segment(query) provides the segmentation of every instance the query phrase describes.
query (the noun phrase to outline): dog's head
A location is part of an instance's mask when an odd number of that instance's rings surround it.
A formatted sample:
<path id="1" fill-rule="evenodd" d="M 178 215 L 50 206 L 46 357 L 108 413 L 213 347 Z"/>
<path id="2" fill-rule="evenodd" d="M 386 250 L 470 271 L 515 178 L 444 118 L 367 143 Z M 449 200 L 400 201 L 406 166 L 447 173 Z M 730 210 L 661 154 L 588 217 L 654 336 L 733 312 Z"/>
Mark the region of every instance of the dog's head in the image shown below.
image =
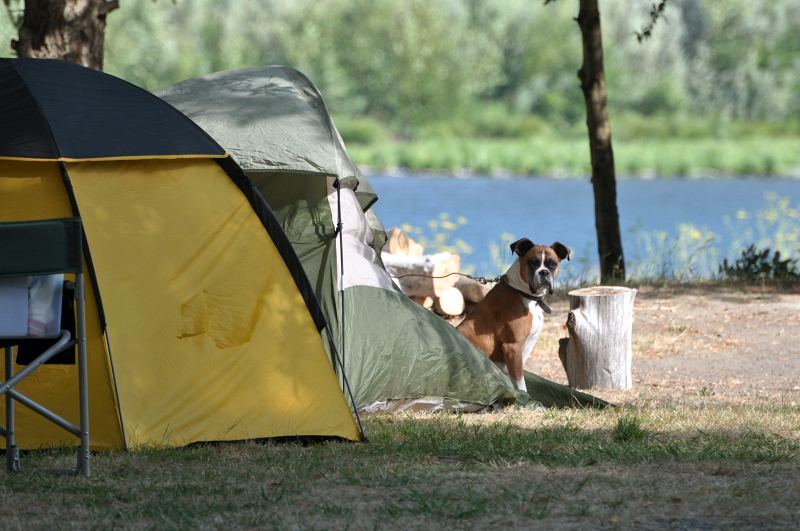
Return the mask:
<path id="1" fill-rule="evenodd" d="M 511 251 L 519 257 L 519 272 L 520 280 L 527 286 L 532 294 L 542 296 L 547 293 L 552 293 L 555 286 L 555 282 L 559 272 L 561 260 L 570 258 L 571 250 L 560 242 L 555 242 L 549 246 L 535 244 L 525 237 L 510 244 Z"/>

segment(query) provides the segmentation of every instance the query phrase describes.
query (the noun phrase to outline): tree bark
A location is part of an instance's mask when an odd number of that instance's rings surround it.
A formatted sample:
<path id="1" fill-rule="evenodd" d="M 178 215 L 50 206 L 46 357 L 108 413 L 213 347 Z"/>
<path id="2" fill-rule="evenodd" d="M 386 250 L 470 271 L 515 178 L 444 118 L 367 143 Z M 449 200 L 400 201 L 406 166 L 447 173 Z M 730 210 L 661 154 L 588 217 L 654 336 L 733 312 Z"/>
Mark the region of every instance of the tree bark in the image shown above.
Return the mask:
<path id="1" fill-rule="evenodd" d="M 118 1 L 96 0 L 26 0 L 22 22 L 17 39 L 12 41 L 11 45 L 18 57 L 61 59 L 99 70 L 103 68 L 104 40 L 107 14 L 120 6 Z"/>
<path id="2" fill-rule="evenodd" d="M 615 172 L 604 73 L 602 38 L 598 0 L 580 0 L 580 8 L 577 20 L 581 30 L 583 47 L 583 63 L 578 73 L 585 101 L 590 148 L 595 209 L 595 218 L 600 264 L 601 282 L 605 282 L 625 279 L 625 268 L 617 205 Z"/>

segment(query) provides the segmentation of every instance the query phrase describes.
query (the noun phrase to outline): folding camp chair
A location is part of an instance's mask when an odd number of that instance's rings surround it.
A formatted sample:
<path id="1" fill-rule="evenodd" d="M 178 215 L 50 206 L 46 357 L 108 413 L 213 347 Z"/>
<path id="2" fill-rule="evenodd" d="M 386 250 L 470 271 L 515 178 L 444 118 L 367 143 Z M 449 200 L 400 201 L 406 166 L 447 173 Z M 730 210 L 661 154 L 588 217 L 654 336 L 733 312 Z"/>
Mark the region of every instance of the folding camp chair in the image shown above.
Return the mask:
<path id="1" fill-rule="evenodd" d="M 0 395 L 5 395 L 5 427 L 0 427 L 0 433 L 6 440 L 6 465 L 9 472 L 20 471 L 19 452 L 16 445 L 14 405 L 19 402 L 74 435 L 80 438 L 76 473 L 88 477 L 90 473 L 90 460 L 88 421 L 88 376 L 87 372 L 82 239 L 82 227 L 79 217 L 36 221 L 0 223 L 0 288 L 5 287 L 5 294 L 15 291 L 20 308 L 26 308 L 28 286 L 51 275 L 75 273 L 75 338 L 68 330 L 61 328 L 61 318 L 55 315 L 55 327 L 50 323 L 50 330 L 29 324 L 29 315 L 19 316 L 8 315 L 15 311 L 14 300 L 0 301 L 6 320 L 5 330 L 0 331 L 0 341 L 5 347 L 5 382 L 0 382 Z M 78 345 L 78 362 L 80 426 L 75 425 L 16 390 L 16 385 L 57 354 L 73 348 Z M 22 370 L 13 375 L 12 345 L 18 345 L 35 338 L 56 340 L 54 344 L 28 362 Z M 59 304 L 53 313 L 62 313 Z M 20 286 L 23 291 L 19 298 Z M 57 290 L 61 295 L 61 286 Z M 8 324 L 11 320 L 17 324 Z"/>

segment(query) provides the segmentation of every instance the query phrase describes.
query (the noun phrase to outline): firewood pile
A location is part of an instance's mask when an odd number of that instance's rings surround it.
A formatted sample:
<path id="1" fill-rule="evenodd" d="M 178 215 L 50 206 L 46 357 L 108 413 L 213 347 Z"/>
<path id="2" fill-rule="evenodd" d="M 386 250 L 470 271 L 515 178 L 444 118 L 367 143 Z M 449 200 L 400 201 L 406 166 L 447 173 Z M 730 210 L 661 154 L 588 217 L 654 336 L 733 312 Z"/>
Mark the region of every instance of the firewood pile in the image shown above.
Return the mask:
<path id="1" fill-rule="evenodd" d="M 430 254 L 425 254 L 423 246 L 413 240 L 398 228 L 393 228 L 388 231 L 388 241 L 381 256 L 385 267 L 404 294 L 422 306 L 449 320 L 460 318 L 470 306 L 480 301 L 492 287 L 460 275 L 461 260 L 459 255 L 446 252 Z"/>

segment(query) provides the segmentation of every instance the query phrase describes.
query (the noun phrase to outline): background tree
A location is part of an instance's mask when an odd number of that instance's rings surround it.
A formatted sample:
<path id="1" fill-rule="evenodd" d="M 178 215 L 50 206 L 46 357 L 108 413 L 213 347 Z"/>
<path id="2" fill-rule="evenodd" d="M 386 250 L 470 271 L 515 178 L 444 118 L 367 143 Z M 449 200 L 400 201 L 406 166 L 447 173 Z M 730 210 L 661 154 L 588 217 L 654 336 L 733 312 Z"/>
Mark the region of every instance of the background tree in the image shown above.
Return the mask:
<path id="1" fill-rule="evenodd" d="M 592 170 L 592 182 L 594 195 L 595 217 L 601 278 L 601 283 L 625 279 L 625 267 L 617 204 L 615 170 L 611 134 L 611 126 L 608 112 L 603 55 L 602 36 L 598 0 L 581 0 L 579 14 L 577 20 L 581 30 L 583 45 L 583 63 L 578 73 L 585 101 Z"/>
<path id="2" fill-rule="evenodd" d="M 580 0 L 578 16 L 576 20 L 581 30 L 583 54 L 583 62 L 578 74 L 585 104 L 592 170 L 591 181 L 593 186 L 595 217 L 601 279 L 602 283 L 625 279 L 625 267 L 617 204 L 616 181 L 604 67 L 602 37 L 598 0 Z M 555 0 L 545 0 L 546 4 Z"/>
<path id="3" fill-rule="evenodd" d="M 18 37 L 11 41 L 11 47 L 18 57 L 47 58 L 58 58 L 100 70 L 103 69 L 104 43 L 107 14 L 119 7 L 119 1 L 97 0 L 26 0 L 20 17 L 20 1 L 10 0 L 2 0 L 18 30 Z"/>

